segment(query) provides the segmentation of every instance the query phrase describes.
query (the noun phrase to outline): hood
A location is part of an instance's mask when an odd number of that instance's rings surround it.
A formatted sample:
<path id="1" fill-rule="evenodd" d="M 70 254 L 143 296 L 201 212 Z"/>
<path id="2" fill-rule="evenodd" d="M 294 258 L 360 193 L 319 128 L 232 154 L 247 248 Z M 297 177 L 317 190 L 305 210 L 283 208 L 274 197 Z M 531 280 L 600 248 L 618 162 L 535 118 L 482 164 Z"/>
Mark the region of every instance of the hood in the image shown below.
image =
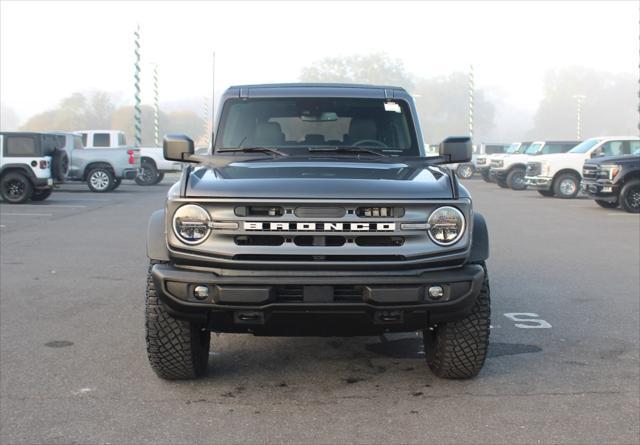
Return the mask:
<path id="1" fill-rule="evenodd" d="M 571 163 L 575 162 L 582 163 L 587 155 L 583 153 L 570 153 L 560 153 L 532 156 L 528 161 L 535 162 L 557 162 L 555 163 L 567 162 Z"/>
<path id="2" fill-rule="evenodd" d="M 254 198 L 366 199 L 452 199 L 452 193 L 450 181 L 445 169 L 434 165 L 416 167 L 404 162 L 367 162 L 360 160 L 348 161 L 306 161 L 273 161 L 237 162 L 221 167 L 199 165 L 189 174 L 186 192 L 187 197 Z M 460 186 L 460 197 L 467 197 L 466 190 Z"/>
<path id="3" fill-rule="evenodd" d="M 636 155 L 623 155 L 621 156 L 616 156 L 600 157 L 586 160 L 585 163 L 594 164 L 628 164 L 636 163 L 640 162 L 640 156 Z"/>

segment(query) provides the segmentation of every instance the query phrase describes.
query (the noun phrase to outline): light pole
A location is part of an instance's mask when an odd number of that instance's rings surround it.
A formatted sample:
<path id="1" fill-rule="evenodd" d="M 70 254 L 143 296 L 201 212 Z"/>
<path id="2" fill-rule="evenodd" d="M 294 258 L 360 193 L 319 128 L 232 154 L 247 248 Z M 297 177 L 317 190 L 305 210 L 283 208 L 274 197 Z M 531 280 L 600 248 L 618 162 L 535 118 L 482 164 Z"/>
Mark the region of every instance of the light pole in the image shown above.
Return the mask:
<path id="1" fill-rule="evenodd" d="M 576 134 L 577 140 L 581 140 L 582 130 L 582 108 L 583 102 L 586 96 L 581 94 L 577 94 L 572 97 L 577 100 L 577 113 Z"/>
<path id="2" fill-rule="evenodd" d="M 134 77 L 135 99 L 134 126 L 135 124 L 135 146 L 138 147 L 141 145 L 141 107 L 140 84 L 140 40 L 139 24 L 134 33 L 134 47 L 135 61 L 134 66 L 135 70 Z"/>
<path id="3" fill-rule="evenodd" d="M 154 142 L 156 147 L 160 147 L 159 130 L 159 99 L 158 76 L 158 68 L 157 64 L 154 64 L 153 78 L 154 96 Z"/>
<path id="4" fill-rule="evenodd" d="M 473 114 L 474 108 L 473 110 L 474 102 L 474 74 L 473 65 L 470 65 L 469 76 L 469 89 L 468 94 L 469 96 L 468 111 L 469 137 L 473 139 Z"/>

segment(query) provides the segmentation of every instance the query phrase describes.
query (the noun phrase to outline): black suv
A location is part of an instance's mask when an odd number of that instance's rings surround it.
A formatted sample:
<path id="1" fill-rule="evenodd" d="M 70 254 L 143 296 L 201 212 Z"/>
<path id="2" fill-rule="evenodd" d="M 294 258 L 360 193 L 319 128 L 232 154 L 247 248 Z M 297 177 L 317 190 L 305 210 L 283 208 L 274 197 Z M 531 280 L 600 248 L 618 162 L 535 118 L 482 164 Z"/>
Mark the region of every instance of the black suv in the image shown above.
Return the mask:
<path id="1" fill-rule="evenodd" d="M 640 149 L 635 151 L 633 155 L 614 156 L 590 159 L 585 162 L 583 169 L 582 189 L 600 205 L 605 208 L 615 208 L 621 205 L 627 212 L 640 213 Z"/>

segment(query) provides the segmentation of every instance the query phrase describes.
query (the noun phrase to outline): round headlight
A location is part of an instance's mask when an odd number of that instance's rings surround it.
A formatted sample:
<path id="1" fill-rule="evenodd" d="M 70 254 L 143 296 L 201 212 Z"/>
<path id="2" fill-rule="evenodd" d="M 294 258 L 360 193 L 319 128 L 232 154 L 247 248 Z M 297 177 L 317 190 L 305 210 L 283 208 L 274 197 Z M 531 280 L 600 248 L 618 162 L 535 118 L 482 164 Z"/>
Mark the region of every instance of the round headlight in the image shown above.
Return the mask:
<path id="1" fill-rule="evenodd" d="M 447 246 L 456 243 L 463 235 L 465 228 L 465 220 L 463 214 L 456 208 L 448 206 L 438 208 L 432 212 L 428 219 L 428 233 L 432 241 L 441 246 Z"/>
<path id="2" fill-rule="evenodd" d="M 209 226 L 211 219 L 209 213 L 203 208 L 197 205 L 189 204 L 176 209 L 173 219 L 173 224 L 174 232 L 179 239 L 184 243 L 193 245 L 204 241 L 208 236 L 211 230 Z"/>

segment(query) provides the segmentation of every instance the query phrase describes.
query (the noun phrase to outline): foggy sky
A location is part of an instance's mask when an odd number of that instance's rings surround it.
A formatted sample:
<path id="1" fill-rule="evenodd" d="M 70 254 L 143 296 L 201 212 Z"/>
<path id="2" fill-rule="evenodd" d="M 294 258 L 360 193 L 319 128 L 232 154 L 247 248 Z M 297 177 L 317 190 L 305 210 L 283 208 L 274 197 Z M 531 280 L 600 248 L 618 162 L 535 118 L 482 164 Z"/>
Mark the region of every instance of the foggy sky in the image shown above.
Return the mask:
<path id="1" fill-rule="evenodd" d="M 543 75 L 547 69 L 576 65 L 614 72 L 638 73 L 638 2 L 618 2 L 362 2 L 179 2 L 0 2 L 0 95 L 3 105 L 15 109 L 21 120 L 55 106 L 62 98 L 76 91 L 103 90 L 117 94 L 121 104 L 133 104 L 133 31 L 139 23 L 142 37 L 143 102 L 151 103 L 151 63 L 159 64 L 161 104 L 211 95 L 211 52 L 216 51 L 216 96 L 231 84 L 296 81 L 302 67 L 322 57 L 383 52 L 403 60 L 408 73 L 424 78 L 468 69 L 469 64 L 474 64 L 476 85 L 489 89 L 499 102 L 532 114 L 541 98 Z"/>

